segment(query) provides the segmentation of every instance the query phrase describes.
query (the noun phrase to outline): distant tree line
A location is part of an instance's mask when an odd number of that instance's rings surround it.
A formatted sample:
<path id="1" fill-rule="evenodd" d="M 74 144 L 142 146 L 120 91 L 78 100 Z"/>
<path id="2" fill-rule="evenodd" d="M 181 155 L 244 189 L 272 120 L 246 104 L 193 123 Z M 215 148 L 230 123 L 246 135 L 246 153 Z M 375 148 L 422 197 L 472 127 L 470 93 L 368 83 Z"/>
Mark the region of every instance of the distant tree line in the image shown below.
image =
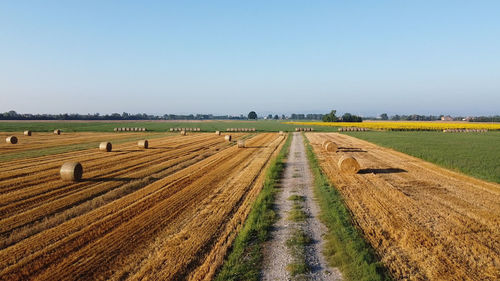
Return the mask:
<path id="1" fill-rule="evenodd" d="M 291 120 L 292 119 L 307 120 L 322 120 L 322 119 L 324 115 L 322 114 L 296 114 L 294 113 L 290 115 Z"/>
<path id="2" fill-rule="evenodd" d="M 71 114 L 67 113 L 61 114 L 19 114 L 15 111 L 11 110 L 0 114 L 0 120 L 90 120 L 88 121 L 95 120 L 207 120 L 218 119 L 216 120 L 225 119 L 246 119 L 243 115 L 237 116 L 224 115 L 220 116 L 201 114 L 180 115 L 170 114 L 166 114 L 162 116 L 150 115 L 144 113 L 130 114 L 124 111 L 122 114 L 116 113 L 101 115 L 99 113 L 91 114 Z"/>
<path id="3" fill-rule="evenodd" d="M 390 120 L 399 121 L 433 121 L 440 120 L 443 115 L 437 116 L 431 115 L 427 116 L 423 115 L 411 114 L 413 115 L 397 115 L 391 116 Z M 382 114 L 381 117 L 382 120 L 387 120 L 389 119 L 387 115 L 388 114 Z"/>
<path id="4" fill-rule="evenodd" d="M 500 122 L 500 115 L 496 115 L 492 116 L 484 116 L 474 117 L 469 120 L 469 121 L 474 122 Z"/>

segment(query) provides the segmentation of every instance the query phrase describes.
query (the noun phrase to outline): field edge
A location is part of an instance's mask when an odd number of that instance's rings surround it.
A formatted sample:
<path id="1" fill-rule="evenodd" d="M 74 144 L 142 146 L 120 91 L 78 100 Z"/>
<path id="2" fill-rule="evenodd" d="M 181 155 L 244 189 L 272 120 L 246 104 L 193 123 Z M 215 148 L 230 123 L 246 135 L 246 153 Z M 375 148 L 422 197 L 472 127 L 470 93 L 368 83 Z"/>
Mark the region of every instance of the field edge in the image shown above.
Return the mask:
<path id="1" fill-rule="evenodd" d="M 267 170 L 262 190 L 261 191 L 253 204 L 251 210 L 242 227 L 231 247 L 224 262 L 214 280 L 220 281 L 231 280 L 259 280 L 262 267 L 262 262 L 263 258 L 262 251 L 262 246 L 269 238 L 270 229 L 276 220 L 276 215 L 273 206 L 275 195 L 278 191 L 277 185 L 278 185 L 284 168 L 286 159 L 288 154 L 292 138 L 289 133 L 287 139 L 276 157 L 270 164 Z"/>
<path id="2" fill-rule="evenodd" d="M 324 237 L 325 241 L 325 247 L 323 254 L 331 267 L 338 267 L 343 276 L 344 280 L 392 280 L 387 270 L 379 260 L 374 250 L 364 238 L 361 230 L 357 228 L 349 210 L 345 204 L 341 195 L 323 172 L 310 143 L 305 135 L 304 140 L 307 156 L 313 176 L 313 184 L 315 198 L 320 208 L 320 220 L 326 226 L 327 230 Z"/>

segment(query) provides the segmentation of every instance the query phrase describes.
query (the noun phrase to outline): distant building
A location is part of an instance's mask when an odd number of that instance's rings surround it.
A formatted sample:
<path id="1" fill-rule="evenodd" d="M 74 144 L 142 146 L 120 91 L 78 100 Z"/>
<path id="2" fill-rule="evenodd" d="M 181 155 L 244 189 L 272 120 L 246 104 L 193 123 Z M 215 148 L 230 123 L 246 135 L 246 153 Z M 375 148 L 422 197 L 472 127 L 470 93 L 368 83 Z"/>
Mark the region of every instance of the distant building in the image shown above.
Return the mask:
<path id="1" fill-rule="evenodd" d="M 462 120 L 464 121 L 468 121 L 469 122 L 474 118 L 470 116 L 467 117 Z"/>
<path id="2" fill-rule="evenodd" d="M 443 121 L 453 121 L 453 118 L 452 117 L 448 115 L 449 116 L 442 116 L 441 119 Z"/>

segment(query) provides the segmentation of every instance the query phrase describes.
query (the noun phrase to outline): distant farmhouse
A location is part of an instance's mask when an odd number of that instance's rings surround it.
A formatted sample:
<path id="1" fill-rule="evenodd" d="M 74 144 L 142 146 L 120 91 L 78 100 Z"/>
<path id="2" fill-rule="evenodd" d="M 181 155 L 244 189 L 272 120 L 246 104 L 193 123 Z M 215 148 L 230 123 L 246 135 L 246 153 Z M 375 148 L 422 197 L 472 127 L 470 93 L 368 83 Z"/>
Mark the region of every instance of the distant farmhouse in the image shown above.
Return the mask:
<path id="1" fill-rule="evenodd" d="M 448 116 L 442 116 L 441 119 L 443 121 L 453 121 L 453 118 L 451 116 L 447 115 Z"/>

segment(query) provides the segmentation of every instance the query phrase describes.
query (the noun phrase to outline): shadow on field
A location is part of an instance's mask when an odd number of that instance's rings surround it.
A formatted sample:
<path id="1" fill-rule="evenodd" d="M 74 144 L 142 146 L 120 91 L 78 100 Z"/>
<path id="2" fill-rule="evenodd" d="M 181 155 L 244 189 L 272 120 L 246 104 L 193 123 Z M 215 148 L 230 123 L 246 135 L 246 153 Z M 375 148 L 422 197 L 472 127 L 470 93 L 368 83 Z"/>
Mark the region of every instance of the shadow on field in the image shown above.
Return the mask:
<path id="1" fill-rule="evenodd" d="M 376 169 L 371 169 L 367 168 L 369 169 L 363 169 L 359 170 L 358 174 L 368 174 L 370 173 L 379 174 L 398 173 L 407 172 L 406 170 L 398 168 L 394 168 Z"/>
<path id="2" fill-rule="evenodd" d="M 269 146 L 245 146 L 245 148 L 266 148 Z"/>
<path id="3" fill-rule="evenodd" d="M 114 181 L 119 182 L 127 182 L 139 179 L 137 178 L 84 178 L 86 179 L 81 179 L 82 182 L 86 182 L 84 181 L 91 182 L 110 182 Z"/>
<path id="4" fill-rule="evenodd" d="M 338 149 L 339 150 L 341 150 L 343 152 L 368 152 L 360 148 L 352 147 L 343 147 L 339 146 Z"/>

